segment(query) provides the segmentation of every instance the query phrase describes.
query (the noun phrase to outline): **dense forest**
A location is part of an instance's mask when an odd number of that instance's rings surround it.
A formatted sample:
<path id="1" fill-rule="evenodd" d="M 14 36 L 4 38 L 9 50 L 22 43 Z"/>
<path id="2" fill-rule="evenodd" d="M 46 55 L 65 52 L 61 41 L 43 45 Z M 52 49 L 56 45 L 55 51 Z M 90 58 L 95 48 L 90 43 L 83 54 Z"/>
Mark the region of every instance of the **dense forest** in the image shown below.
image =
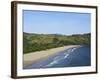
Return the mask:
<path id="1" fill-rule="evenodd" d="M 91 34 L 90 33 L 82 34 L 78 34 L 67 36 L 68 35 L 53 34 L 41 34 L 29 33 L 23 32 L 23 52 L 24 54 L 29 52 L 33 52 L 42 50 L 46 50 L 47 49 L 59 47 L 67 45 L 90 45 L 90 41 L 92 40 L 90 40 Z"/>

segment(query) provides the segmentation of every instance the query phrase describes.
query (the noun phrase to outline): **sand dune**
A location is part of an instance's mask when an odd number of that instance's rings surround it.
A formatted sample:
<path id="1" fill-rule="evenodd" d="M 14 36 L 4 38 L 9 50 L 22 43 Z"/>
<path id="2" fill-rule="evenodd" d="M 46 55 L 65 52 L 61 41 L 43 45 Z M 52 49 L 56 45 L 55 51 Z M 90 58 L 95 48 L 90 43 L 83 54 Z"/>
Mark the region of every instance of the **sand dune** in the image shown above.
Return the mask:
<path id="1" fill-rule="evenodd" d="M 24 67 L 31 64 L 36 61 L 47 58 L 56 54 L 59 52 L 60 52 L 73 47 L 80 47 L 80 45 L 68 45 L 70 46 L 65 46 L 51 49 L 41 51 L 33 52 L 25 54 L 24 55 L 23 62 L 24 60 L 23 64 L 24 62 Z"/>

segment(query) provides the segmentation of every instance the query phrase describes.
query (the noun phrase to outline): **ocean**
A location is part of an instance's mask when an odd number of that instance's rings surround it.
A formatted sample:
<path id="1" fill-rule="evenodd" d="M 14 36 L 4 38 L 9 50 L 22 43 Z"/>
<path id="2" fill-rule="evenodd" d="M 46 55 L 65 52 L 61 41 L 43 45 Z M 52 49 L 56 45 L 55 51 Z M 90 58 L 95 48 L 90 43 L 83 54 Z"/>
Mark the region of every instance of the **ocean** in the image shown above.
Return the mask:
<path id="1" fill-rule="evenodd" d="M 77 48 L 75 47 L 68 49 L 67 49 L 64 51 L 62 51 L 58 53 L 57 54 L 50 57 L 36 62 L 32 64 L 25 67 L 23 68 L 26 69 L 33 69 L 48 68 L 55 68 L 62 67 L 60 68 L 67 67 L 74 67 L 87 66 L 91 66 L 91 50 L 90 46 L 81 46 Z"/>

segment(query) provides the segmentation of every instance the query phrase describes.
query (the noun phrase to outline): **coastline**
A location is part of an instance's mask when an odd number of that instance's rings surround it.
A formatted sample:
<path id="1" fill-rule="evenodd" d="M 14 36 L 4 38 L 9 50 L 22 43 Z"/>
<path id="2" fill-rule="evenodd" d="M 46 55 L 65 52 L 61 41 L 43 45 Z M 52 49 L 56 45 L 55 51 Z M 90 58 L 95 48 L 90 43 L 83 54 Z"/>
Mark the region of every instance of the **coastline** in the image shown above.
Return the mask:
<path id="1" fill-rule="evenodd" d="M 25 54 L 24 53 L 23 60 L 23 67 L 27 66 L 39 60 L 44 59 L 57 54 L 58 53 L 67 49 L 75 47 L 78 48 L 76 47 L 80 47 L 80 45 L 69 45 L 67 46 L 66 46 L 55 48 L 50 49 L 41 51 L 33 52 Z"/>

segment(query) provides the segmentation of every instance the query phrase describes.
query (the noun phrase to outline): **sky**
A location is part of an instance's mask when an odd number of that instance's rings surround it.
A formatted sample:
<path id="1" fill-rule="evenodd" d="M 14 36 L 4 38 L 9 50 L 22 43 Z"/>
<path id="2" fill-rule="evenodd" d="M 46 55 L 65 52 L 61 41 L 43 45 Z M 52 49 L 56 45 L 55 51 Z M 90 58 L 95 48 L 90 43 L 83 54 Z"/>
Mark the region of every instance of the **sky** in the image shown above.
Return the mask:
<path id="1" fill-rule="evenodd" d="M 80 34 L 89 33 L 91 32 L 90 28 L 91 24 L 90 26 L 91 22 L 91 14 L 89 13 L 83 13 L 67 12 L 58 12 L 42 11 L 35 11 L 27 10 L 23 10 L 23 31 L 29 33 L 45 34 L 61 34 L 65 35 Z"/>

